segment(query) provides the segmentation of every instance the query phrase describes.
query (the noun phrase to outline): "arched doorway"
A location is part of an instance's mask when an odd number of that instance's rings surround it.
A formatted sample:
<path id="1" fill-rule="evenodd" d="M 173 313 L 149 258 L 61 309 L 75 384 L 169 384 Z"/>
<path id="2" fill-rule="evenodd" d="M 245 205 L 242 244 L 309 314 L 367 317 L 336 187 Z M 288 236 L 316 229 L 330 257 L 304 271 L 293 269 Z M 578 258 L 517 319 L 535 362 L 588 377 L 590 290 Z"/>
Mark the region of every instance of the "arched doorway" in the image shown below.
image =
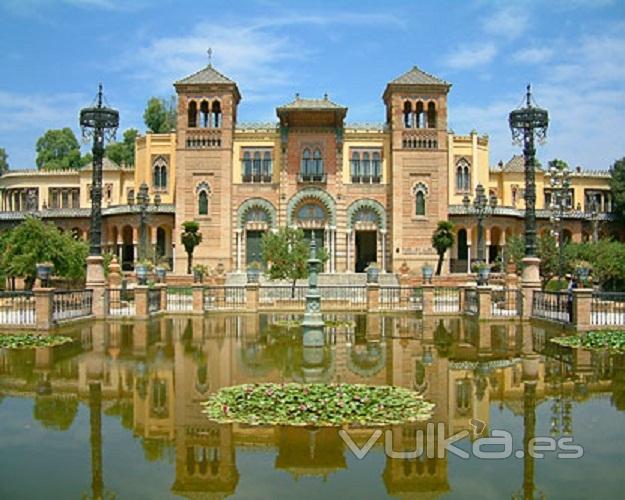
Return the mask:
<path id="1" fill-rule="evenodd" d="M 500 254 L 502 231 L 499 227 L 493 227 L 490 231 L 490 244 L 488 250 L 488 262 L 492 263 L 496 262 Z"/>
<path id="2" fill-rule="evenodd" d="M 272 204 L 267 200 L 260 198 L 254 198 L 246 201 L 241 205 L 237 211 L 237 222 L 238 228 L 237 232 L 236 253 L 237 270 L 241 270 L 242 250 L 244 247 L 244 252 L 245 264 L 248 266 L 255 263 L 265 264 L 262 254 L 262 239 L 264 234 L 270 229 L 276 227 L 276 211 Z"/>
<path id="3" fill-rule="evenodd" d="M 134 259 L 135 261 L 133 238 L 133 231 L 132 227 L 127 225 L 123 227 L 122 232 L 122 270 L 127 271 L 134 269 Z"/>
<path id="4" fill-rule="evenodd" d="M 166 255 L 166 230 L 162 227 L 158 227 L 156 234 L 156 254 L 157 260 L 163 259 Z"/>
<path id="5" fill-rule="evenodd" d="M 348 261 L 348 267 L 357 272 L 364 272 L 371 262 L 378 264 L 382 271 L 386 271 L 386 211 L 380 203 L 371 199 L 360 199 L 351 204 L 347 211 L 347 218 L 348 228 L 353 236 L 353 253 L 354 257 L 353 268 Z M 348 253 L 351 253 L 351 242 L 348 242 Z"/>
<path id="6" fill-rule="evenodd" d="M 324 206 L 315 200 L 305 200 L 295 209 L 295 219 L 298 226 L 303 229 L 306 241 L 310 244 L 314 237 L 317 249 L 324 247 L 324 231 L 328 217 L 327 211 Z"/>

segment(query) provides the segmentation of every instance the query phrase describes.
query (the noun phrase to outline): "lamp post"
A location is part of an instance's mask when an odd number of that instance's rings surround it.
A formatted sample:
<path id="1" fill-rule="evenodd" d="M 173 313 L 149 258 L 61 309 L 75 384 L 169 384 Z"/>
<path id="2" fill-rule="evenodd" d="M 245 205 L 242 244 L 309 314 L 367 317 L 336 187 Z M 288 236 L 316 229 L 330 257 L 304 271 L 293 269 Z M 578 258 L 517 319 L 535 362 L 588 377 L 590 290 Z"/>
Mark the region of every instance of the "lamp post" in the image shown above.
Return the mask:
<path id="1" fill-rule="evenodd" d="M 104 106 L 103 101 L 102 83 L 99 88 L 95 106 L 84 108 L 80 111 L 80 123 L 83 140 L 93 139 L 93 145 L 92 149 L 93 161 L 91 207 L 90 234 L 90 256 L 101 256 L 102 208 L 102 166 L 105 142 L 114 138 L 119 122 L 119 114 L 117 110 Z"/>
<path id="2" fill-rule="evenodd" d="M 565 163 L 555 163 L 550 166 L 550 182 L 552 189 L 552 198 L 550 206 L 550 221 L 553 227 L 552 233 L 556 238 L 558 249 L 558 282 L 561 282 L 563 276 L 564 254 L 563 221 L 564 215 L 571 207 L 569 194 L 570 184 L 570 172 Z"/>
<path id="3" fill-rule="evenodd" d="M 485 194 L 485 189 L 482 184 L 478 184 L 475 189 L 475 196 L 472 205 L 472 211 L 475 215 L 477 220 L 478 236 L 478 240 L 477 257 L 478 263 L 484 263 L 486 259 L 485 254 L 484 227 L 483 224 L 485 218 L 489 212 L 493 213 L 497 205 L 497 199 L 494 194 L 489 197 Z M 467 193 L 463 198 L 463 206 L 467 211 L 471 211 L 471 201 Z M 478 284 L 484 284 L 482 279 L 478 272 Z"/>
<path id="4" fill-rule="evenodd" d="M 149 246 L 147 224 L 147 214 L 150 203 L 149 191 L 147 185 L 144 181 L 140 186 L 136 197 L 139 210 L 140 219 L 139 236 L 138 260 L 142 261 L 148 259 L 148 248 Z M 157 209 L 160 205 L 161 201 L 160 195 L 157 193 L 154 197 L 154 205 Z"/>
<path id="5" fill-rule="evenodd" d="M 599 240 L 599 215 L 598 204 L 596 200 L 593 200 L 591 207 L 591 212 L 590 217 L 592 225 L 592 238 L 594 244 Z"/>
<path id="6" fill-rule="evenodd" d="M 527 88 L 525 106 L 514 110 L 509 115 L 509 124 L 512 134 L 513 142 L 523 146 L 525 181 L 525 258 L 526 262 L 524 279 L 528 281 L 539 281 L 537 252 L 536 249 L 536 215 L 535 211 L 536 199 L 535 172 L 536 165 L 535 152 L 535 139 L 542 143 L 545 139 L 549 120 L 547 111 L 533 105 L 530 84 Z"/>

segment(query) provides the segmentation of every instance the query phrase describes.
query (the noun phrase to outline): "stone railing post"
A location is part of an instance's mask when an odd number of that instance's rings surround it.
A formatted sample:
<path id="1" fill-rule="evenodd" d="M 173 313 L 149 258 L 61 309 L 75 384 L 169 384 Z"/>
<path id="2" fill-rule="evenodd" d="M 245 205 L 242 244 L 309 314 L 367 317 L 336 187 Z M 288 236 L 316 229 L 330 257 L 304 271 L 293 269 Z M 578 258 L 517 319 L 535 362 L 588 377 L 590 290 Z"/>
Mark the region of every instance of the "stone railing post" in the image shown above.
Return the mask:
<path id="1" fill-rule="evenodd" d="M 167 311 L 168 307 L 167 302 L 168 298 L 167 291 L 167 285 L 164 283 L 157 283 L 159 284 L 155 284 L 155 289 L 156 288 L 160 290 L 160 311 L 165 312 Z"/>
<path id="2" fill-rule="evenodd" d="M 478 310 L 478 317 L 480 320 L 485 319 L 491 319 L 492 315 L 492 304 L 491 296 L 492 290 L 490 286 L 477 286 Z"/>
<path id="3" fill-rule="evenodd" d="M 53 308 L 54 288 L 34 288 L 33 293 L 35 301 L 35 328 L 38 330 L 48 330 L 52 328 L 53 324 Z"/>
<path id="4" fill-rule="evenodd" d="M 378 312 L 379 310 L 380 292 L 380 288 L 378 283 L 367 283 L 367 312 Z"/>
<path id="5" fill-rule="evenodd" d="M 434 315 L 434 286 L 430 284 L 424 284 L 422 287 L 423 314 L 424 315 Z"/>
<path id="6" fill-rule="evenodd" d="M 573 311 L 572 324 L 579 330 L 589 330 L 592 326 L 591 308 L 593 291 L 592 289 L 573 289 Z"/>
<path id="7" fill-rule="evenodd" d="M 466 304 L 465 303 L 465 290 L 470 287 L 468 286 L 470 285 L 462 285 L 462 284 L 458 286 L 459 292 L 459 313 L 461 314 L 465 313 Z"/>
<path id="8" fill-rule="evenodd" d="M 105 284 L 101 284 L 95 285 L 92 284 L 90 288 L 92 291 L 92 312 L 95 318 L 104 318 L 108 313 L 108 294 L 106 293 L 106 289 Z"/>
<path id="9" fill-rule="evenodd" d="M 200 283 L 194 283 L 192 289 L 192 310 L 193 314 L 204 314 L 204 285 Z"/>
<path id="10" fill-rule="evenodd" d="M 136 319 L 149 319 L 149 303 L 148 294 L 149 290 L 148 286 L 143 285 L 139 285 L 135 287 L 135 309 L 136 307 L 135 315 Z"/>
<path id="11" fill-rule="evenodd" d="M 247 283 L 245 287 L 246 301 L 245 310 L 249 312 L 257 312 L 259 304 L 259 283 Z"/>
<path id="12" fill-rule="evenodd" d="M 541 289 L 540 286 L 528 285 L 522 283 L 521 292 L 522 311 L 521 318 L 524 319 L 530 319 L 533 313 L 532 308 L 534 292 L 540 292 Z"/>

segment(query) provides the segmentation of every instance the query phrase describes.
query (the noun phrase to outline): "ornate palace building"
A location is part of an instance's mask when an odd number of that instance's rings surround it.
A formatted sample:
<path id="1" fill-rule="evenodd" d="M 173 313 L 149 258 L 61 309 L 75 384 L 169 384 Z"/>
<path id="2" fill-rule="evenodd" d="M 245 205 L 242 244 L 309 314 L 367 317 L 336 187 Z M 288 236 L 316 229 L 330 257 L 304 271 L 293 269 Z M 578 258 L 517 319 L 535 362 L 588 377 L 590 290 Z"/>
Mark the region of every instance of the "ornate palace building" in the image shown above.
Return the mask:
<path id="1" fill-rule="evenodd" d="M 328 252 L 327 272 L 362 272 L 369 263 L 376 262 L 384 272 L 417 272 L 424 263 L 437 260 L 430 239 L 438 221 L 449 219 L 455 223 L 457 238 L 446 269 L 451 272 L 466 273 L 475 254 L 477 221 L 461 203 L 465 193 L 473 196 L 478 183 L 498 199 L 498 208 L 486 220 L 487 257 L 491 262 L 501 253 L 509 236 L 523 233 L 524 179 L 522 158 L 515 156 L 508 163 L 490 164 L 488 136 L 473 132 L 469 135 L 455 135 L 447 126 L 447 97 L 452 85 L 415 67 L 387 84 L 382 96 L 386 119 L 384 123 L 360 125 L 347 122 L 348 109 L 327 97 L 309 99 L 295 95 L 295 99 L 276 108 L 277 122 L 265 124 L 243 124 L 236 121 L 241 97 L 237 84 L 210 65 L 174 84 L 178 97 L 177 129 L 172 134 L 148 134 L 137 139 L 135 169 L 123 168 L 106 161 L 104 169 L 103 218 L 103 248 L 118 255 L 126 271 L 132 268 L 137 252 L 140 207 L 135 198 L 142 182 L 148 186 L 151 201 L 146 210 L 154 253 L 171 261 L 177 275 L 186 272 L 186 256 L 179 240 L 183 221 L 198 220 L 204 239 L 193 255 L 196 262 L 230 271 L 241 271 L 251 262 L 261 260 L 260 244 L 263 233 L 285 225 L 303 228 L 308 238 L 314 237 Z M 12 226 L 31 212 L 85 238 L 88 232 L 91 169 L 77 171 L 11 171 L 0 178 L 1 201 L 0 226 Z M 571 209 L 564 217 L 564 237 L 578 241 L 592 237 L 601 221 L 609 218 L 611 199 L 608 172 L 577 168 L 572 172 L 569 204 Z M 550 180 L 548 171 L 537 171 L 537 209 L 539 232 L 549 229 Z"/>

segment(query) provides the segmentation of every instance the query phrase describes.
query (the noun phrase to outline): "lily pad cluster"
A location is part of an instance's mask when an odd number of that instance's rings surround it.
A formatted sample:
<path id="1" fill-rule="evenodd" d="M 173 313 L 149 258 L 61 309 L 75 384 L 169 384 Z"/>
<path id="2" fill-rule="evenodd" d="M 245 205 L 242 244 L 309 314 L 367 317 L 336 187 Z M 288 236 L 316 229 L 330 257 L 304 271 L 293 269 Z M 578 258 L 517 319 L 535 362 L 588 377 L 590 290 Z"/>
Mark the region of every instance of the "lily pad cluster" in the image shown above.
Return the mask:
<path id="1" fill-rule="evenodd" d="M 605 349 L 617 352 L 625 352 L 625 331 L 618 331 L 593 331 L 581 336 L 572 336 L 552 338 L 551 341 L 560 345 L 575 348 L 600 349 Z"/>
<path id="2" fill-rule="evenodd" d="M 0 348 L 17 349 L 27 349 L 45 347 L 53 347 L 74 341 L 72 338 L 65 336 L 31 334 L 10 334 L 8 335 L 0 335 Z"/>
<path id="3" fill-rule="evenodd" d="M 357 425 L 370 426 L 379 426 L 429 420 L 435 405 L 426 401 L 420 394 L 403 388 L 388 386 L 374 386 L 358 384 L 309 384 L 289 383 L 285 384 L 263 383 L 261 384 L 248 384 L 224 388 L 211 396 L 203 405 L 203 411 L 210 420 L 220 423 L 242 423 L 250 425 L 329 426 Z"/>

